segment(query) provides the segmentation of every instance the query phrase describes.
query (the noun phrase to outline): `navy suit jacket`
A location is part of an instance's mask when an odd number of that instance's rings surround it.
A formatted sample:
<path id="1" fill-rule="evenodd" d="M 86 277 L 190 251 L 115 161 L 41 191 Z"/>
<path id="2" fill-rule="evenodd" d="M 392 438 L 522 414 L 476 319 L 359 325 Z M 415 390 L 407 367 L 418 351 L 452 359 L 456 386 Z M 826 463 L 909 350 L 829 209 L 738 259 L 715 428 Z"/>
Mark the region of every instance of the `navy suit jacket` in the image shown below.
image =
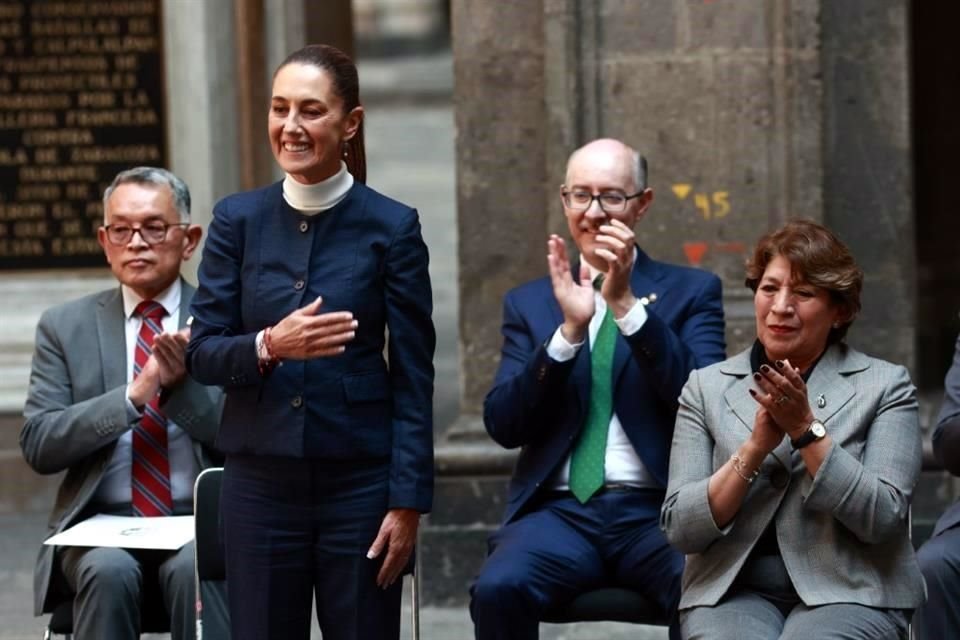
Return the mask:
<path id="1" fill-rule="evenodd" d="M 960 477 L 960 336 L 958 336 L 953 361 L 945 377 L 945 395 L 932 439 L 935 454 L 938 459 L 951 474 Z M 936 524 L 933 534 L 935 536 L 960 524 L 960 502 L 956 502 L 941 517 Z"/>
<path id="2" fill-rule="evenodd" d="M 216 204 L 198 275 L 200 285 L 191 307 L 194 318 L 186 362 L 192 375 L 202 383 L 222 385 L 227 396 L 217 446 L 226 453 L 314 458 L 391 465 L 389 508 L 431 509 L 433 481 L 432 407 L 434 334 L 427 248 L 423 242 L 417 212 L 357 182 L 339 205 L 314 216 L 306 216 L 289 207 L 282 198 L 282 183 L 230 196 Z M 255 334 L 322 295 L 321 312 L 350 310 L 358 322 L 356 336 L 341 355 L 307 360 L 288 360 L 265 375 L 259 369 L 255 345 Z M 384 359 L 385 329 L 389 329 L 388 365 Z"/>
<path id="3" fill-rule="evenodd" d="M 653 261 L 640 248 L 631 278 L 631 289 L 638 298 L 655 292 L 657 300 L 647 306 L 648 317 L 642 328 L 629 337 L 618 335 L 613 364 L 614 409 L 629 440 L 654 478 L 666 488 L 669 454 L 680 391 L 692 370 L 725 359 L 724 325 L 720 280 L 710 272 Z M 523 447 L 510 485 L 504 524 L 522 514 L 539 488 L 568 456 L 587 417 L 591 382 L 589 346 L 585 345 L 571 361 L 557 362 L 547 355 L 546 345 L 564 319 L 548 278 L 542 278 L 509 291 L 504 299 L 503 344 L 498 372 L 484 405 L 484 421 L 490 437 L 506 448 Z"/>

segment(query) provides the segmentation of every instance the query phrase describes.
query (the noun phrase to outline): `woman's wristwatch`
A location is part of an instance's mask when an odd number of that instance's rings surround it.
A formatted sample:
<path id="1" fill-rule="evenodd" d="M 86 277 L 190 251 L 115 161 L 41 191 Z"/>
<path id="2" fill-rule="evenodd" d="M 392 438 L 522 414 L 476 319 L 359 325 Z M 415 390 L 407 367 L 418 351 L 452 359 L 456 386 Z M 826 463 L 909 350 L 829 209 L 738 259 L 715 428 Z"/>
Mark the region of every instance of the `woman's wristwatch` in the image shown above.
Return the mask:
<path id="1" fill-rule="evenodd" d="M 796 439 L 791 439 L 791 443 L 793 450 L 798 450 L 803 448 L 816 441 L 820 440 L 826 436 L 826 430 L 824 425 L 819 419 L 814 419 L 810 424 L 807 430 L 800 436 Z"/>

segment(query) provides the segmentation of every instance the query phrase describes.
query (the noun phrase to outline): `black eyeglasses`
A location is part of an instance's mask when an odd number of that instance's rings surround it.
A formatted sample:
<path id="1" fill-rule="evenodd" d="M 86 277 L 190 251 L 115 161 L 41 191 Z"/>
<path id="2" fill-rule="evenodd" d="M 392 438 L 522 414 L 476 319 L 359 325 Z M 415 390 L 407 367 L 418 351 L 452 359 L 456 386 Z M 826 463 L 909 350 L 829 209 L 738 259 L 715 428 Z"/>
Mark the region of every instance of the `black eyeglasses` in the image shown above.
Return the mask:
<path id="1" fill-rule="evenodd" d="M 134 232 L 139 233 L 144 242 L 150 245 L 162 244 L 167 238 L 169 229 L 174 227 L 183 228 L 187 227 L 190 223 L 175 223 L 171 224 L 157 221 L 144 224 L 138 227 L 122 224 L 107 225 L 104 227 L 109 243 L 116 245 L 125 245 L 132 239 Z"/>
<path id="2" fill-rule="evenodd" d="M 562 191 L 562 199 L 564 204 L 568 209 L 579 212 L 585 211 L 590 208 L 594 200 L 598 201 L 601 208 L 605 213 L 620 213 L 624 211 L 629 200 L 642 196 L 645 191 L 641 191 L 629 196 L 619 191 L 605 191 L 595 195 L 588 191 L 582 190 Z"/>

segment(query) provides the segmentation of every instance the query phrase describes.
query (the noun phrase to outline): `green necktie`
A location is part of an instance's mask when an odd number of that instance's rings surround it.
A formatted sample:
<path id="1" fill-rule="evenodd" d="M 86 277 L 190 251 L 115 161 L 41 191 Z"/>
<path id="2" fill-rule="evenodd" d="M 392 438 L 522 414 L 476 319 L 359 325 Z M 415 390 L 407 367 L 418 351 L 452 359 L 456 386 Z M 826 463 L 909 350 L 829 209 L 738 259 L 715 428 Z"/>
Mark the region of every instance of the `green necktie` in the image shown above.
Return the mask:
<path id="1" fill-rule="evenodd" d="M 604 483 L 604 464 L 608 431 L 613 408 L 612 379 L 612 365 L 617 329 L 612 315 L 608 307 L 593 343 L 591 354 L 591 389 L 589 409 L 585 425 L 573 451 L 570 465 L 569 486 L 571 491 L 581 503 L 585 503 Z"/>

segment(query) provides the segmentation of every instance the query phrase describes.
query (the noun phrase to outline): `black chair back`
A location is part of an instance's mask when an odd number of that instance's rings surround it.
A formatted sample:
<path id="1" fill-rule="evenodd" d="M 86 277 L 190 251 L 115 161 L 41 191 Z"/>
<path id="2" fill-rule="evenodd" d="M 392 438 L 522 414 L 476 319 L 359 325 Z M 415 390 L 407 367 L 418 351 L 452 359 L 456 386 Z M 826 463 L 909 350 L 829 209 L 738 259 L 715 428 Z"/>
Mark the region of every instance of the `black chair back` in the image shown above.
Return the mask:
<path id="1" fill-rule="evenodd" d="M 223 471 L 222 468 L 208 468 L 200 473 L 196 481 L 194 513 L 195 517 L 195 538 L 197 573 L 199 581 L 213 581 L 226 579 L 223 545 L 221 534 L 219 501 Z"/>
<path id="2" fill-rule="evenodd" d="M 669 625 L 668 621 L 658 605 L 637 592 L 629 589 L 613 587 L 584 592 L 565 605 L 547 612 L 542 622 L 555 623 L 564 623 L 598 621 L 611 621 L 650 625 Z"/>

